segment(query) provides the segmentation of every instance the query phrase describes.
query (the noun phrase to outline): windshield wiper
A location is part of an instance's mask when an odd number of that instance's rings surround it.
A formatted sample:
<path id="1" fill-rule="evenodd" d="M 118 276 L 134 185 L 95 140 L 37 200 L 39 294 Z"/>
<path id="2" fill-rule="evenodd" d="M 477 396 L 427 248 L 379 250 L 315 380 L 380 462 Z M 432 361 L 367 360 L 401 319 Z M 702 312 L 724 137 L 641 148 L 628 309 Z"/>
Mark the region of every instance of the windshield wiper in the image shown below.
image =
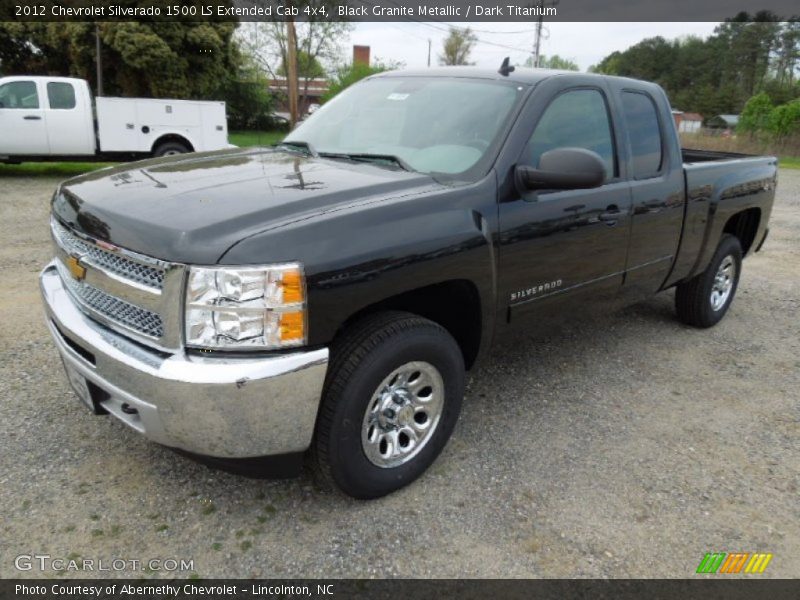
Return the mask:
<path id="1" fill-rule="evenodd" d="M 338 158 L 347 159 L 355 161 L 372 162 L 390 162 L 395 164 L 404 170 L 409 171 L 415 171 L 405 160 L 395 155 L 387 154 L 357 153 L 330 153 L 324 152 L 319 154 L 320 157 L 331 158 Z"/>
<path id="2" fill-rule="evenodd" d="M 310 143 L 304 141 L 286 140 L 275 145 L 279 147 L 282 146 L 298 148 L 304 149 L 310 156 L 315 157 L 319 157 L 319 154 L 316 150 Z"/>

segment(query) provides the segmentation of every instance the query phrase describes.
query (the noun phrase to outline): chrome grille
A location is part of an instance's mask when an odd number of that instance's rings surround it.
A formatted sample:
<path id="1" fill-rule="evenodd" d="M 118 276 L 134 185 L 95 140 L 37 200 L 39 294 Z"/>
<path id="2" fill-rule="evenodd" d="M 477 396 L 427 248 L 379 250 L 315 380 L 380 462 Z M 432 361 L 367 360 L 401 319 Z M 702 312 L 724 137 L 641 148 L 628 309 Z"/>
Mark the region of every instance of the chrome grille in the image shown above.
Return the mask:
<path id="1" fill-rule="evenodd" d="M 56 247 L 57 266 L 67 294 L 88 315 L 106 326 L 142 343 L 164 351 L 179 350 L 182 344 L 182 301 L 186 266 L 157 259 L 102 242 L 62 224 L 53 216 L 51 222 L 51 228 Z"/>
<path id="2" fill-rule="evenodd" d="M 160 316 L 148 310 L 133 305 L 87 284 L 75 281 L 59 261 L 57 264 L 62 280 L 79 303 L 113 321 L 140 333 L 155 338 L 161 338 L 164 334 L 163 322 Z"/>
<path id="3" fill-rule="evenodd" d="M 77 255 L 101 268 L 139 284 L 159 290 L 163 288 L 165 269 L 157 265 L 159 261 L 142 256 L 142 261 L 153 262 L 152 266 L 135 261 L 127 257 L 102 248 L 78 237 L 53 218 L 52 223 L 53 232 L 57 242 L 68 254 Z"/>

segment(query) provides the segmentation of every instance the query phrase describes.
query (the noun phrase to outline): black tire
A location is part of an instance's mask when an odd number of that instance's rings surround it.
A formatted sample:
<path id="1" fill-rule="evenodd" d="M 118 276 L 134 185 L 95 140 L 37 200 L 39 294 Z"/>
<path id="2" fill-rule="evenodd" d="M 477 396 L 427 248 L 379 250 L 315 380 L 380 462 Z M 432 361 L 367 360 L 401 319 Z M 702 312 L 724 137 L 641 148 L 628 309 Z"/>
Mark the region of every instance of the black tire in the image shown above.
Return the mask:
<path id="1" fill-rule="evenodd" d="M 153 152 L 153 157 L 160 157 L 187 153 L 191 151 L 187 145 L 179 142 L 165 142 L 157 146 Z"/>
<path id="2" fill-rule="evenodd" d="M 738 238 L 728 234 L 724 234 L 713 257 L 705 271 L 691 279 L 679 284 L 676 289 L 675 301 L 677 314 L 680 320 L 687 324 L 701 328 L 708 328 L 719 322 L 726 314 L 734 298 L 738 285 L 742 263 L 742 250 Z M 712 293 L 720 266 L 728 259 L 732 259 L 735 271 L 732 277 L 732 286 L 724 302 L 715 308 L 712 302 Z"/>
<path id="3" fill-rule="evenodd" d="M 321 482 L 329 487 L 333 485 L 352 497 L 366 499 L 381 497 L 409 484 L 422 474 L 438 456 L 448 440 L 459 416 L 465 385 L 465 371 L 463 357 L 458 345 L 449 333 L 436 323 L 408 313 L 398 312 L 385 312 L 372 315 L 352 325 L 349 331 L 333 344 L 331 362 L 327 377 L 310 457 Z M 362 437 L 367 410 L 375 406 L 379 386 L 398 369 L 415 361 L 435 367 L 443 383 L 443 403 L 437 423 L 414 454 L 410 453 L 407 462 L 394 466 L 378 466 L 367 455 Z"/>

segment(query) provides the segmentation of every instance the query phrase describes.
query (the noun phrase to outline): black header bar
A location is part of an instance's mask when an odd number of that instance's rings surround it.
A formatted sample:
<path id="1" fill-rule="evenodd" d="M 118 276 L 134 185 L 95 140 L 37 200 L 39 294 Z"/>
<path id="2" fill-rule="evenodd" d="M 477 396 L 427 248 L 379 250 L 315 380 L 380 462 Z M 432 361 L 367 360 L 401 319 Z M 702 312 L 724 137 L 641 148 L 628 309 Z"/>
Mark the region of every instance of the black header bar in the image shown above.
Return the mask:
<path id="1" fill-rule="evenodd" d="M 796 0 L 761 0 L 755 3 L 745 0 L 672 0 L 650 1 L 612 0 L 318 0 L 0 0 L 0 20 L 37 22 L 54 21 L 129 21 L 146 20 L 169 21 L 280 21 L 289 18 L 299 21 L 408 22 L 420 21 L 465 23 L 476 22 L 503 22 L 534 23 L 541 16 L 547 21 L 581 22 L 715 22 L 730 18 L 740 12 L 757 13 L 764 10 L 784 20 L 798 12 Z"/>
<path id="2" fill-rule="evenodd" d="M 745 578 L 708 578 L 699 575 L 697 579 L 674 580 L 408 580 L 185 580 L 106 579 L 102 580 L 77 579 L 63 580 L 0 580 L 0 598 L 11 600 L 266 600 L 274 598 L 309 598 L 314 600 L 353 599 L 372 600 L 406 598 L 417 600 L 441 600 L 445 598 L 474 599 L 501 598 L 505 600 L 566 600 L 572 598 L 612 599 L 685 600 L 700 599 L 751 600 L 761 598 L 772 600 L 796 600 L 800 595 L 800 580 L 776 580 Z"/>

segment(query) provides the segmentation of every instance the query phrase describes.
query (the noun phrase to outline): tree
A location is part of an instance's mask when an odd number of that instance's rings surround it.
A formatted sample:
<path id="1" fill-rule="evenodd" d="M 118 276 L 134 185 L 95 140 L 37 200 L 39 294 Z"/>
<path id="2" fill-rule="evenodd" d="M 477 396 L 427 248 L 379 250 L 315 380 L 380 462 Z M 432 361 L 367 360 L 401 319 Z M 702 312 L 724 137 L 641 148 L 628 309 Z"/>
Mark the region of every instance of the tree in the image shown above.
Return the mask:
<path id="1" fill-rule="evenodd" d="M 745 105 L 741 113 L 739 122 L 737 126 L 737 131 L 754 134 L 765 129 L 767 125 L 774 107 L 770 98 L 767 94 L 762 92 L 750 98 Z"/>
<path id="2" fill-rule="evenodd" d="M 795 80 L 795 76 L 800 58 L 800 18 L 795 17 L 782 24 L 782 28 L 777 37 L 777 45 L 776 54 L 773 66 L 775 74 L 775 78 L 781 85 L 792 86 Z"/>
<path id="3" fill-rule="evenodd" d="M 665 88 L 675 107 L 709 116 L 722 113 L 738 113 L 752 96 L 762 91 L 768 92 L 773 101 L 782 104 L 800 96 L 800 89 L 796 84 L 797 65 L 800 60 L 800 22 L 797 18 L 781 23 L 775 15 L 766 10 L 753 15 L 741 13 L 717 26 L 712 35 L 705 39 L 690 36 L 669 41 L 659 37 L 646 39 L 622 52 L 613 52 L 589 70 L 596 72 L 633 77 L 655 81 Z"/>
<path id="4" fill-rule="evenodd" d="M 297 56 L 297 67 L 298 77 L 302 79 L 310 79 L 323 78 L 326 73 L 324 68 L 318 58 L 311 56 L 303 50 L 299 50 Z M 287 76 L 286 62 L 282 61 L 277 70 L 277 74 L 283 77 Z"/>
<path id="5" fill-rule="evenodd" d="M 219 89 L 238 68 L 242 58 L 232 39 L 236 24 L 221 22 L 108 22 L 99 24 L 103 61 L 105 93 L 131 96 L 189 98 L 218 98 Z M 6 74 L 60 75 L 86 78 L 96 88 L 95 53 L 95 25 L 88 22 L 52 23 L 32 23 L 0 22 L 0 71 Z"/>
<path id="6" fill-rule="evenodd" d="M 469 27 L 463 29 L 451 27 L 449 34 L 443 43 L 443 53 L 439 55 L 439 63 L 442 65 L 466 65 L 475 64 L 469 62 L 470 55 L 478 39 Z"/>
<path id="7" fill-rule="evenodd" d="M 800 100 L 794 100 L 791 102 L 775 107 L 769 115 L 767 125 L 768 131 L 779 141 L 783 141 L 787 138 L 796 134 L 800 133 Z"/>
<path id="8" fill-rule="evenodd" d="M 310 80 L 320 76 L 319 71 L 325 71 L 340 61 L 342 52 L 341 44 L 353 27 L 351 23 L 343 21 L 328 21 L 322 17 L 318 20 L 312 16 L 306 20 L 295 22 L 295 43 L 298 60 L 298 74 L 301 101 L 306 102 Z M 283 22 L 253 22 L 244 24 L 238 35 L 242 48 L 271 79 L 278 79 L 287 71 L 288 49 L 288 36 Z M 330 0 L 307 0 L 304 5 L 320 8 L 330 4 Z M 333 10 L 328 6 L 327 12 Z"/>
<path id="9" fill-rule="evenodd" d="M 621 73 L 622 69 L 621 60 L 622 62 L 622 52 L 618 51 L 614 51 L 603 59 L 599 64 L 589 66 L 588 72 L 593 73 L 613 75 L 617 75 Z"/>
<path id="10" fill-rule="evenodd" d="M 571 59 L 563 58 L 556 54 L 549 57 L 543 54 L 540 58 L 539 65 L 540 68 L 572 71 L 580 71 L 578 64 Z M 524 67 L 533 67 L 533 57 L 529 57 L 525 62 Z"/>
<path id="11" fill-rule="evenodd" d="M 328 90 L 322 97 L 322 101 L 326 102 L 348 87 L 365 78 L 380 72 L 401 68 L 403 64 L 395 62 L 384 62 L 377 58 L 372 65 L 368 65 L 361 63 L 356 63 L 344 65 L 337 68 L 334 74 L 329 80 Z"/>
<path id="12" fill-rule="evenodd" d="M 221 90 L 222 94 L 226 101 L 229 130 L 251 131 L 268 130 L 273 128 L 274 124 L 272 120 L 273 98 L 268 90 L 270 84 L 264 74 L 248 57 L 245 57 L 237 72 L 227 80 Z"/>
<path id="13" fill-rule="evenodd" d="M 26 72 L 26 66 L 34 64 L 35 49 L 28 42 L 25 34 L 28 24 L 19 22 L 0 22 L 0 76 Z"/>
<path id="14" fill-rule="evenodd" d="M 777 48 L 779 34 L 781 27 L 778 17 L 769 11 L 760 11 L 752 17 L 747 13 L 743 12 L 719 25 L 714 32 L 724 51 L 719 58 L 722 69 L 717 69 L 736 84 L 738 105 L 741 107 L 747 99 L 760 90 L 769 71 L 771 53 Z"/>
<path id="15" fill-rule="evenodd" d="M 329 21 L 324 18 L 311 15 L 306 19 L 295 22 L 296 36 L 296 49 L 298 57 L 298 70 L 302 78 L 303 67 L 302 62 L 307 61 L 308 73 L 314 73 L 314 65 L 319 65 L 324 70 L 331 67 L 340 61 L 342 52 L 341 43 L 353 28 L 353 24 L 345 21 Z M 275 79 L 286 72 L 287 48 L 287 34 L 283 22 L 252 22 L 244 23 L 237 34 L 241 47 L 268 76 Z M 324 6 L 330 14 L 332 0 L 305 0 L 304 6 L 320 9 Z"/>

